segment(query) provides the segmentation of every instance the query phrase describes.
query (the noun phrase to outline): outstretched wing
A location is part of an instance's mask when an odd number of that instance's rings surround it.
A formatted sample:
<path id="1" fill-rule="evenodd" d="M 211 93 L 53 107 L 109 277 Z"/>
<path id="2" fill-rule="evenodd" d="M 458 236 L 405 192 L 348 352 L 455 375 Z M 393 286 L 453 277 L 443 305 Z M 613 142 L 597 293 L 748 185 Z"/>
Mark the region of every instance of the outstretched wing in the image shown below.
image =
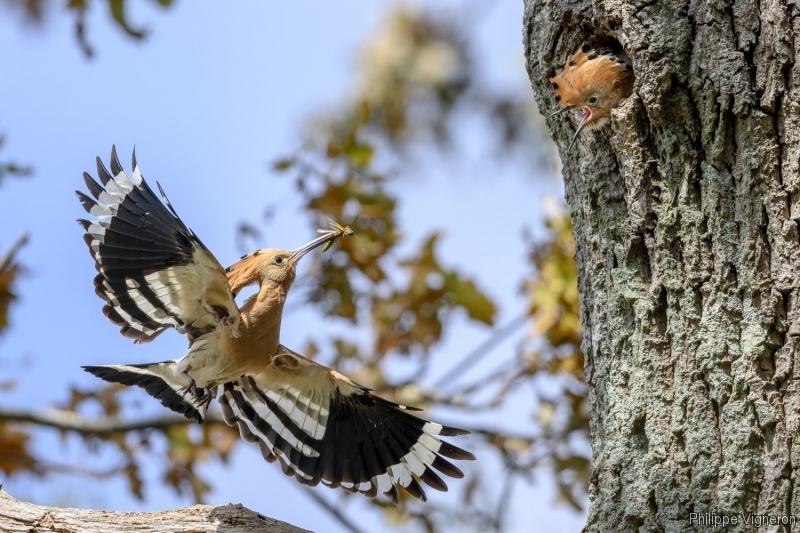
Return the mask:
<path id="1" fill-rule="evenodd" d="M 450 477 L 461 478 L 463 473 L 445 458 L 473 460 L 475 455 L 442 441 L 438 437 L 461 435 L 470 432 L 426 421 L 409 413 L 410 408 L 381 399 L 337 372 L 313 362 L 281 346 L 270 367 L 262 373 L 219 386 L 217 392 L 225 421 L 232 426 L 237 423 L 243 440 L 258 443 L 264 457 L 269 463 L 278 459 L 285 474 L 294 475 L 299 482 L 310 485 L 323 484 L 374 497 L 379 491 L 397 502 L 399 485 L 413 496 L 425 500 L 426 496 L 420 481 L 437 490 L 446 491 L 448 487 L 434 469 Z"/>
<path id="2" fill-rule="evenodd" d="M 238 335 L 239 312 L 228 285 L 225 272 L 219 263 L 189 228 L 182 222 L 159 186 L 164 202 L 160 202 L 143 178 L 133 155 L 133 172 L 130 178 L 125 173 L 112 146 L 110 174 L 97 157 L 97 170 L 102 186 L 84 172 L 85 183 L 94 200 L 82 192 L 76 192 L 84 208 L 95 220 L 79 220 L 86 231 L 84 238 L 96 263 L 99 274 L 94 279 L 96 293 L 107 302 L 102 310 L 112 323 L 121 326 L 121 333 L 140 342 L 150 341 L 170 326 L 189 336 L 191 343 L 200 336 L 214 330 L 221 323 L 229 327 L 232 335 Z"/>
<path id="3" fill-rule="evenodd" d="M 180 373 L 179 367 L 180 361 L 165 361 L 159 363 L 119 365 L 91 366 L 82 366 L 84 370 L 108 382 L 121 384 L 127 386 L 137 386 L 142 388 L 151 396 L 160 401 L 162 405 L 202 425 L 211 397 L 205 398 L 183 392 L 186 385 L 186 380 Z"/>

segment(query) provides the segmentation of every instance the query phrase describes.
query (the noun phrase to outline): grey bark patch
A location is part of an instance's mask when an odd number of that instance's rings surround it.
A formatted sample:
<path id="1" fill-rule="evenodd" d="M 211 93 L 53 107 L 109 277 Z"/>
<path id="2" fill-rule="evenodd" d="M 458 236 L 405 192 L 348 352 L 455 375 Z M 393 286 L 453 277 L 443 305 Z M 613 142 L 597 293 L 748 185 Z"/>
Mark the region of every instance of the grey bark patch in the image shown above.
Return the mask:
<path id="1" fill-rule="evenodd" d="M 571 153 L 564 152 L 573 131 L 565 120 L 547 123 L 564 156 L 565 193 L 573 219 L 591 413 L 591 440 L 594 452 L 587 531 L 700 531 L 708 529 L 689 522 L 690 512 L 743 517 L 750 514 L 800 517 L 800 491 L 795 486 L 800 468 L 800 387 L 794 373 L 800 372 L 800 228 L 800 19 L 797 7 L 772 0 L 761 2 L 702 0 L 686 4 L 663 2 L 553 2 L 526 0 L 523 36 L 528 71 L 539 109 L 554 109 L 553 92 L 541 75 L 547 64 L 558 63 L 582 43 L 609 36 L 616 37 L 636 66 L 635 92 L 612 113 L 610 126 L 582 139 Z M 726 531 L 753 531 L 739 522 Z M 779 524 L 768 531 L 791 531 Z"/>

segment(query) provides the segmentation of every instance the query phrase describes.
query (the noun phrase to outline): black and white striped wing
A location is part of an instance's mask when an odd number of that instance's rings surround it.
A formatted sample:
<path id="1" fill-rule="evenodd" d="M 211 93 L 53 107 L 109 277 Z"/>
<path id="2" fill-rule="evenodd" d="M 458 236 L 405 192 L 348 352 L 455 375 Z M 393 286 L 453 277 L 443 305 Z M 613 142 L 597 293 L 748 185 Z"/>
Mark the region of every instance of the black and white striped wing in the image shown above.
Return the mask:
<path id="1" fill-rule="evenodd" d="M 134 155 L 132 176 L 126 176 L 112 146 L 110 174 L 98 157 L 97 170 L 102 186 L 84 172 L 86 185 L 93 198 L 81 192 L 76 192 L 84 208 L 95 220 L 78 220 L 86 230 L 84 238 L 96 263 L 99 274 L 94 279 L 96 293 L 107 302 L 102 310 L 112 323 L 121 326 L 121 333 L 140 342 L 150 341 L 170 326 L 194 339 L 215 329 L 220 322 L 230 327 L 232 335 L 238 335 L 239 312 L 229 288 L 224 269 L 190 229 L 186 227 L 161 191 L 165 203 L 161 202 L 142 177 Z"/>
<path id="2" fill-rule="evenodd" d="M 202 424 L 210 402 L 193 394 L 187 394 L 182 392 L 186 385 L 186 379 L 180 372 L 180 361 L 164 361 L 156 363 L 111 365 L 99 366 L 82 366 L 84 370 L 105 381 L 130 386 L 137 386 L 143 389 L 151 396 L 160 401 L 162 405 L 184 416 L 189 419 Z"/>
<path id="3" fill-rule="evenodd" d="M 420 481 L 437 490 L 446 491 L 448 487 L 435 470 L 454 478 L 463 478 L 463 473 L 446 459 L 474 460 L 474 455 L 443 441 L 439 437 L 462 435 L 470 432 L 426 421 L 408 413 L 411 409 L 380 398 L 338 373 L 284 349 L 284 354 L 276 356 L 270 369 L 256 376 L 246 376 L 218 388 L 217 392 L 225 421 L 232 426 L 237 423 L 243 440 L 258 443 L 264 457 L 268 462 L 279 461 L 285 474 L 292 475 L 301 483 L 309 485 L 323 484 L 374 497 L 379 491 L 396 503 L 399 496 L 397 486 L 404 487 L 409 494 L 424 501 L 426 497 Z"/>

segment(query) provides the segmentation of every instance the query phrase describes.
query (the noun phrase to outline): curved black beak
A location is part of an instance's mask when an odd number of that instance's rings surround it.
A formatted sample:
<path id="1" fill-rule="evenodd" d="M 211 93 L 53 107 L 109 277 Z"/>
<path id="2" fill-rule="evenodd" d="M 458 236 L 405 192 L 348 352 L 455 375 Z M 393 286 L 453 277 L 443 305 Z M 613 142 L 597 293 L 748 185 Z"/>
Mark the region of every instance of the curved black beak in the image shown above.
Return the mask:
<path id="1" fill-rule="evenodd" d="M 297 249 L 292 252 L 289 258 L 289 262 L 296 262 L 306 254 L 316 248 L 327 243 L 335 240 L 341 236 L 341 234 L 334 231 L 330 231 Z"/>
<path id="2" fill-rule="evenodd" d="M 584 116 L 581 121 L 574 135 L 568 148 L 567 152 L 569 152 L 575 143 L 578 136 L 582 130 L 591 119 L 593 115 L 593 111 L 588 107 L 584 107 Z"/>
<path id="3" fill-rule="evenodd" d="M 574 108 L 575 106 L 570 105 L 562 108 L 559 110 L 546 116 L 545 119 L 546 120 L 558 115 L 559 115 Z"/>

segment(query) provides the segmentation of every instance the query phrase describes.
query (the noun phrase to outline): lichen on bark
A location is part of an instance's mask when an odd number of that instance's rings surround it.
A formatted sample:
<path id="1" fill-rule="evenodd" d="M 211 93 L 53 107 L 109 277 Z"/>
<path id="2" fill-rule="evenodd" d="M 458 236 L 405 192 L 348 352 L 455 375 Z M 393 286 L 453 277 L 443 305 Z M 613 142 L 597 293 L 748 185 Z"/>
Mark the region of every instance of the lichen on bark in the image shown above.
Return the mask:
<path id="1" fill-rule="evenodd" d="M 800 490 L 795 489 L 800 468 L 800 385 L 800 230 L 800 4 L 771 0 L 761 2 L 705 0 L 678 3 L 661 0 L 643 2 L 526 0 L 523 37 L 529 75 L 540 110 L 547 113 L 558 108 L 543 73 L 585 42 L 592 44 L 617 40 L 632 59 L 636 80 L 633 94 L 613 112 L 611 126 L 582 136 L 570 154 L 564 153 L 573 128 L 566 119 L 551 119 L 549 127 L 562 152 L 566 196 L 573 218 L 592 423 L 593 470 L 586 531 L 702 531 L 708 528 L 690 520 L 692 512 L 739 518 L 727 531 L 755 530 L 743 520 L 752 514 L 800 517 Z M 791 531 L 780 523 L 758 531 Z"/>

